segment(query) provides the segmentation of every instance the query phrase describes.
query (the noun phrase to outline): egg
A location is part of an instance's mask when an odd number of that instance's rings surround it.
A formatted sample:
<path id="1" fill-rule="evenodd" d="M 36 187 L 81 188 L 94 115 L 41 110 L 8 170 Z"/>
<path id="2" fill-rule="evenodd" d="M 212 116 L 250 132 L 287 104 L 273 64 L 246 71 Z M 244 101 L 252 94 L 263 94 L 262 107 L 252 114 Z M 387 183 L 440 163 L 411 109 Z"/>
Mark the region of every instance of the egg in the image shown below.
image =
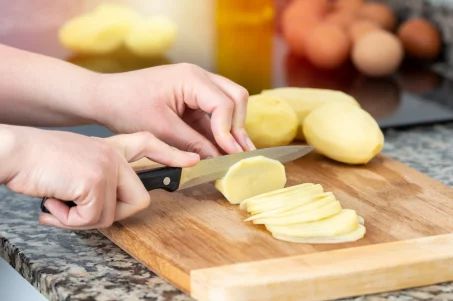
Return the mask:
<path id="1" fill-rule="evenodd" d="M 301 56 L 305 56 L 305 40 L 309 33 L 321 22 L 329 8 L 330 4 L 328 0 L 295 0 L 286 8 L 282 15 L 281 24 L 284 39 L 293 53 Z"/>
<path id="2" fill-rule="evenodd" d="M 344 11 L 355 12 L 359 10 L 362 6 L 364 4 L 364 0 L 335 0 L 335 3 L 334 1 L 333 5 L 334 10 Z"/>
<path id="3" fill-rule="evenodd" d="M 350 24 L 348 28 L 348 32 L 353 43 L 357 42 L 359 39 L 371 31 L 380 30 L 380 26 L 375 23 L 371 21 L 367 20 L 357 20 Z"/>
<path id="4" fill-rule="evenodd" d="M 325 17 L 324 22 L 332 23 L 340 26 L 346 29 L 355 21 L 355 15 L 353 11 L 345 10 L 339 10 L 331 13 L 330 13 Z"/>
<path id="5" fill-rule="evenodd" d="M 404 22 L 398 29 L 397 35 L 402 42 L 405 51 L 408 56 L 416 59 L 425 60 L 433 60 L 440 54 L 442 42 L 440 33 L 434 24 L 425 19 L 419 18 L 414 18 Z"/>
<path id="6" fill-rule="evenodd" d="M 374 22 L 381 26 L 382 28 L 389 31 L 393 31 L 397 23 L 397 17 L 395 13 L 389 6 L 383 3 L 370 2 L 364 4 L 358 11 L 358 18 L 363 19 L 369 20 Z"/>
<path id="7" fill-rule="evenodd" d="M 374 77 L 380 77 L 389 75 L 395 72 L 400 65 L 404 57 L 404 52 L 402 44 L 396 35 L 383 30 L 379 30 L 370 32 L 357 41 L 353 46 L 351 58 L 356 68 L 363 74 Z"/>
<path id="8" fill-rule="evenodd" d="M 343 64 L 349 57 L 351 46 L 351 42 L 345 31 L 337 25 L 329 23 L 322 23 L 314 28 L 307 37 L 306 41 L 306 55 L 309 61 L 318 68 L 327 69 L 331 69 L 336 68 Z"/>

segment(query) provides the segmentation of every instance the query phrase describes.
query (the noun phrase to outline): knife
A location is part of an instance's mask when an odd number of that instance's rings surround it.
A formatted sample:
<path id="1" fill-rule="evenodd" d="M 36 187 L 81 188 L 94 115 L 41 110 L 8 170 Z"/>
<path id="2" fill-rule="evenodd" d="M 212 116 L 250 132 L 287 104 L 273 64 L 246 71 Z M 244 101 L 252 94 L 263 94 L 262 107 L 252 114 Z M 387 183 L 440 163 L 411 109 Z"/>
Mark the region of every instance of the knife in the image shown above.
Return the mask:
<path id="1" fill-rule="evenodd" d="M 145 188 L 149 191 L 156 189 L 163 189 L 167 191 L 172 192 L 184 189 L 216 180 L 224 176 L 230 167 L 241 160 L 256 156 L 263 156 L 284 163 L 295 160 L 307 154 L 312 151 L 315 147 L 303 145 L 292 145 L 290 146 L 284 146 L 267 148 L 221 156 L 213 158 L 201 160 L 194 166 L 185 168 L 173 167 L 164 167 L 137 172 L 138 176 Z M 49 213 L 44 204 L 48 197 L 42 198 L 41 207 L 42 212 Z M 70 201 L 65 203 L 70 207 L 77 206 L 74 202 Z"/>

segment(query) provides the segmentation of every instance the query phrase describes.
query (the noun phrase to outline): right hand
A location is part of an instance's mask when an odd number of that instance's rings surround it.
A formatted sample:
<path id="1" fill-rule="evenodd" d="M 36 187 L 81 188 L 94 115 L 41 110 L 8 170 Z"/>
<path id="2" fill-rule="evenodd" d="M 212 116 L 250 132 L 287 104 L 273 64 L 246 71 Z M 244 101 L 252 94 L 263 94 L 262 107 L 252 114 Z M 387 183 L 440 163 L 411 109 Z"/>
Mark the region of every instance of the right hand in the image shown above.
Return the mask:
<path id="1" fill-rule="evenodd" d="M 183 167 L 195 165 L 199 159 L 198 155 L 185 152 L 173 148 L 146 132 L 115 136 L 105 139 L 84 136 L 68 132 L 50 131 L 24 127 L 8 126 L 9 136 L 15 138 L 5 140 L 14 141 L 11 153 L 7 158 L 8 172 L 2 181 L 10 189 L 18 193 L 34 197 L 49 197 L 45 204 L 50 213 L 41 213 L 38 220 L 42 224 L 66 229 L 83 230 L 109 227 L 112 223 L 130 216 L 146 208 L 150 202 L 150 196 L 134 171 L 128 163 L 145 157 L 163 165 Z M 63 201 L 73 201 L 78 205 L 69 209 Z M 0 126 L 0 137 L 2 132 Z"/>

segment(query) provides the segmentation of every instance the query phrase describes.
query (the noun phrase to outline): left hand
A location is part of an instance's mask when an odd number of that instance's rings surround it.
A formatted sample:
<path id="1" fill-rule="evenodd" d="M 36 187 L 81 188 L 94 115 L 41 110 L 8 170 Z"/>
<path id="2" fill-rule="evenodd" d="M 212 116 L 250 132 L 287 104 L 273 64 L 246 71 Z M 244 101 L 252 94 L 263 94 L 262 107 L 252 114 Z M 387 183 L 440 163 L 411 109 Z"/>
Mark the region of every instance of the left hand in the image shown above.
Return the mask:
<path id="1" fill-rule="evenodd" d="M 218 156 L 222 153 L 233 153 L 256 149 L 244 129 L 248 96 L 246 89 L 221 76 L 210 73 L 194 65 L 180 64 L 160 66 L 141 70 L 117 74 L 106 74 L 102 76 L 93 100 L 93 107 L 96 111 L 96 120 L 114 132 L 119 133 L 130 133 L 142 131 L 149 131 L 159 139 L 181 150 L 198 153 L 203 158 Z M 207 114 L 212 114 L 210 119 Z"/>

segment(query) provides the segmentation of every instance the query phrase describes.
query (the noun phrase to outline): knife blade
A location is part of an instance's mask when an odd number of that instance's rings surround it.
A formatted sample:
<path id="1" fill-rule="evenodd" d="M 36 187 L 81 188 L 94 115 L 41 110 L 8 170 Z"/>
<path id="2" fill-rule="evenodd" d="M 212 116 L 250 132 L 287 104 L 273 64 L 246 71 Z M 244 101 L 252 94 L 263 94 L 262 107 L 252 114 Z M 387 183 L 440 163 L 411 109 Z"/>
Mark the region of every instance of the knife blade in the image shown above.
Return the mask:
<path id="1" fill-rule="evenodd" d="M 307 154 L 315 148 L 313 146 L 296 145 L 294 146 L 285 146 L 268 148 L 251 151 L 232 154 L 209 159 L 202 160 L 192 167 L 182 169 L 179 185 L 177 190 L 185 189 L 191 187 L 216 180 L 224 176 L 230 167 L 241 160 L 256 156 L 263 156 L 280 161 L 282 164 L 299 158 Z"/>
<path id="2" fill-rule="evenodd" d="M 172 192 L 214 181 L 223 177 L 232 165 L 244 159 L 256 156 L 264 156 L 278 161 L 284 163 L 295 160 L 307 154 L 312 151 L 315 147 L 302 145 L 293 145 L 289 146 L 284 146 L 260 149 L 252 151 L 244 152 L 221 156 L 213 158 L 201 160 L 194 166 L 185 168 L 173 167 L 162 167 L 154 169 L 137 172 L 138 176 L 145 188 L 149 191 L 156 189 L 163 189 L 167 191 Z M 41 208 L 42 212 L 50 213 L 44 206 L 47 196 L 41 200 Z M 72 200 L 65 203 L 70 207 L 77 206 Z"/>

